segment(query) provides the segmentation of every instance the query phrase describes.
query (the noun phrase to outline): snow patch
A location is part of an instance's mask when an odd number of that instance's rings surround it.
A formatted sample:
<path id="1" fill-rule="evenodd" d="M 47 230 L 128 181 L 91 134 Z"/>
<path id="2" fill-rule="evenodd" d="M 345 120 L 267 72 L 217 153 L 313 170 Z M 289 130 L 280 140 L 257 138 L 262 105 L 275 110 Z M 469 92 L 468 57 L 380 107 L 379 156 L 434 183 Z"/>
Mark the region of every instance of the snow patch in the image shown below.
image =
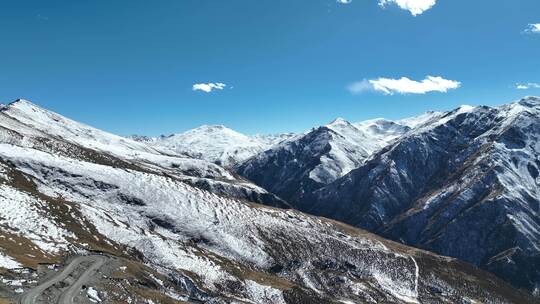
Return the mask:
<path id="1" fill-rule="evenodd" d="M 97 303 L 102 302 L 101 297 L 100 299 L 99 294 L 97 290 L 92 287 L 89 287 L 87 290 L 87 295 L 90 301 Z"/>
<path id="2" fill-rule="evenodd" d="M 42 250 L 49 253 L 57 253 L 62 250 L 67 250 L 69 242 L 66 238 L 75 238 L 74 234 L 65 230 L 52 220 L 43 210 L 47 207 L 47 203 L 26 193 L 20 191 L 8 185 L 0 185 L 0 224 L 5 225 L 11 232 L 22 236 L 30 240 Z"/>
<path id="3" fill-rule="evenodd" d="M 1 252 L 0 253 L 0 268 L 11 269 L 21 268 L 23 266 L 11 257 Z"/>

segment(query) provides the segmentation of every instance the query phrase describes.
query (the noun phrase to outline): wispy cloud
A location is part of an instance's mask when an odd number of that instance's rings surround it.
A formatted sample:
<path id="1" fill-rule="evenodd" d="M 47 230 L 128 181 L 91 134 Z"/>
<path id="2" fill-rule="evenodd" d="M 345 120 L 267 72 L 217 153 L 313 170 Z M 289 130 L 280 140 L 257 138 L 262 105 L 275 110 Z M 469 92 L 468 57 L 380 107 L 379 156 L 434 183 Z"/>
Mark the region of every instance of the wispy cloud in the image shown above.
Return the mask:
<path id="1" fill-rule="evenodd" d="M 516 89 L 522 90 L 535 89 L 540 89 L 540 83 L 517 83 L 516 85 Z"/>
<path id="2" fill-rule="evenodd" d="M 41 14 L 37 14 L 36 17 L 39 20 L 44 21 L 48 21 L 49 19 L 49 17 Z"/>
<path id="3" fill-rule="evenodd" d="M 461 83 L 457 81 L 445 79 L 441 77 L 428 76 L 423 80 L 419 81 L 415 81 L 405 77 L 399 79 L 381 78 L 369 80 L 366 79 L 358 82 L 353 83 L 347 87 L 350 92 L 354 94 L 357 94 L 369 91 L 374 91 L 381 92 L 388 95 L 399 94 L 425 94 L 431 92 L 447 92 L 452 89 L 456 89 L 460 87 Z"/>
<path id="4" fill-rule="evenodd" d="M 192 86 L 192 90 L 195 91 L 202 91 L 208 93 L 212 92 L 214 90 L 223 90 L 227 85 L 223 83 L 218 83 L 220 82 L 216 83 L 197 83 Z"/>
<path id="5" fill-rule="evenodd" d="M 533 34 L 540 34 L 540 23 L 535 23 L 537 24 L 529 24 L 527 28 L 524 31 L 524 33 Z"/>
<path id="6" fill-rule="evenodd" d="M 364 80 L 352 83 L 351 84 L 347 86 L 347 88 L 351 93 L 355 94 L 359 94 L 364 92 L 375 91 L 373 86 L 370 80 L 364 79 Z"/>
<path id="7" fill-rule="evenodd" d="M 389 5 L 394 4 L 400 7 L 401 9 L 409 11 L 413 16 L 419 15 L 432 8 L 436 4 L 436 0 L 379 0 L 379 5 L 384 8 Z"/>
<path id="8" fill-rule="evenodd" d="M 348 4 L 352 2 L 352 0 L 335 0 L 338 2 L 336 3 L 344 4 Z"/>

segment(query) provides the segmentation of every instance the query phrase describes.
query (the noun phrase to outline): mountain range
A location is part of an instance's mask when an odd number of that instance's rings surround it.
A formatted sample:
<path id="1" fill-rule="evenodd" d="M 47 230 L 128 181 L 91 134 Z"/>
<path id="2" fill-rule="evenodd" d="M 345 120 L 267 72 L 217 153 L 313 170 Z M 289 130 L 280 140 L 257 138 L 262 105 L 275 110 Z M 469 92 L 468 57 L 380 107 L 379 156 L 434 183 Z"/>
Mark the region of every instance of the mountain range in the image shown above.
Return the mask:
<path id="1" fill-rule="evenodd" d="M 156 137 L 152 137 L 136 135 L 129 136 L 127 137 L 139 142 L 144 142 L 156 148 L 172 151 L 177 155 L 182 155 L 193 158 L 205 160 L 227 168 L 232 167 L 243 162 L 251 157 L 295 136 L 295 133 L 272 135 L 264 135 L 248 136 L 240 133 L 221 125 L 204 125 L 183 133 L 174 134 L 167 136 L 163 135 Z"/>
<path id="2" fill-rule="evenodd" d="M 76 302 L 101 301 L 108 303 L 492 303 L 534 303 L 539 289 L 538 244 L 540 99 L 531 97 L 500 107 L 463 107 L 446 113 L 430 112 L 418 117 L 396 121 L 380 119 L 351 124 L 341 118 L 303 133 L 268 136 L 247 136 L 221 126 L 205 126 L 180 134 L 153 138 L 141 136 L 122 137 L 82 124 L 21 99 L 0 107 L 0 271 L 0 298 L 18 299 L 23 303 L 49 303 L 63 300 L 68 293 Z M 78 257 L 98 256 L 90 267 Z M 69 271 L 71 276 L 52 282 L 50 278 Z M 82 271 L 95 265 L 98 275 Z M 84 279 L 84 288 L 69 294 Z"/>
<path id="3" fill-rule="evenodd" d="M 336 130 L 336 122 L 313 130 L 297 141 L 276 147 L 251 158 L 238 168 L 239 173 L 287 201 L 295 208 L 308 213 L 335 219 L 403 243 L 469 262 L 494 273 L 517 287 L 527 289 L 538 295 L 540 291 L 540 188 L 539 170 L 540 166 L 540 98 L 529 97 L 513 103 L 493 108 L 484 106 L 476 107 L 463 106 L 447 113 L 428 113 L 405 127 L 395 128 L 405 123 L 384 123 L 394 131 L 388 136 L 388 128 L 380 128 L 384 147 L 363 153 L 359 146 L 372 143 L 360 137 L 363 132 L 346 135 L 346 130 L 354 130 L 354 124 L 339 121 L 340 130 Z M 354 170 L 345 165 L 349 159 L 355 161 Z M 324 178 L 320 178 L 317 172 L 331 172 Z M 356 142 L 356 146 L 346 144 L 351 139 Z M 341 147 L 354 147 L 349 152 Z"/>

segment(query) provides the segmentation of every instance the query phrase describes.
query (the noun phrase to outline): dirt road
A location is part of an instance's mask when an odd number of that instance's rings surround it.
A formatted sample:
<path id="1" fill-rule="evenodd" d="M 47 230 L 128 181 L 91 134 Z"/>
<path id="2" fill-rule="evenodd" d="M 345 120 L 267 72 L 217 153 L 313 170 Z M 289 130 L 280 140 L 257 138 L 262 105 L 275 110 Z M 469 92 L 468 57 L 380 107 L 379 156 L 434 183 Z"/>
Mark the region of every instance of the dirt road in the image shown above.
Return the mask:
<path id="1" fill-rule="evenodd" d="M 62 282 L 68 286 L 59 291 L 59 296 L 55 294 L 54 298 L 57 299 L 55 303 L 66 304 L 72 304 L 74 303 L 73 299 L 80 293 L 82 286 L 92 279 L 93 279 L 99 269 L 106 263 L 109 258 L 107 256 L 99 255 L 94 255 L 90 256 L 79 256 L 74 259 L 59 273 L 34 288 L 29 290 L 20 297 L 18 301 L 19 304 L 51 303 L 49 299 L 39 299 L 48 289 Z M 70 277 L 74 278 L 76 280 L 69 280 Z"/>

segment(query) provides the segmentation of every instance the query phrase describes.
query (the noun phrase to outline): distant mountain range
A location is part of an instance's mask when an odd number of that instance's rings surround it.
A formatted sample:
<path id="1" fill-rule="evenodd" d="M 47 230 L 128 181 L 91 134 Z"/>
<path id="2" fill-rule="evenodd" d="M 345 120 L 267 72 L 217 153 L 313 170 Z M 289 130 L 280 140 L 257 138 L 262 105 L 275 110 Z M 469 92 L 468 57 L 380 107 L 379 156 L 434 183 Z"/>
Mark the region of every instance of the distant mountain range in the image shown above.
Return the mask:
<path id="1" fill-rule="evenodd" d="M 396 121 L 379 119 L 356 123 L 340 119 L 290 138 L 250 157 L 236 162 L 236 172 L 285 200 L 295 209 L 345 222 L 398 241 L 470 262 L 496 274 L 517 286 L 540 293 L 540 230 L 539 203 L 540 199 L 539 178 L 540 159 L 538 139 L 540 131 L 539 99 L 529 96 L 517 102 L 495 108 L 464 106 L 446 113 L 430 112 L 417 117 Z"/>
<path id="2" fill-rule="evenodd" d="M 294 136 L 285 136 L 284 140 L 249 151 L 242 158 L 232 162 L 237 173 L 286 201 L 292 207 L 301 211 L 338 220 L 400 242 L 466 261 L 492 272 L 518 287 L 527 289 L 536 294 L 540 294 L 540 176 L 540 100 L 535 97 L 528 97 L 516 102 L 495 108 L 463 106 L 450 112 L 429 112 L 417 117 L 395 121 L 378 119 L 355 123 L 339 118 L 328 124 Z M 197 129 L 172 137 L 189 138 L 186 142 L 202 141 L 211 147 L 198 144 L 200 155 L 210 155 L 207 160 L 216 162 L 213 156 L 224 150 L 205 132 L 202 137 Z M 234 149 L 244 145 L 245 140 L 237 140 L 240 136 L 214 130 L 210 132 Z M 211 127 L 201 127 L 208 132 Z"/>
<path id="3" fill-rule="evenodd" d="M 295 208 L 305 212 L 338 220 L 404 243 L 469 262 L 498 275 L 518 287 L 527 289 L 538 295 L 540 291 L 540 179 L 540 98 L 530 97 L 498 108 L 464 106 L 446 113 L 428 113 L 421 118 L 398 122 L 376 121 L 371 123 L 371 127 L 377 129 L 380 137 L 374 140 L 357 126 L 366 124 L 351 124 L 341 120 L 316 129 L 295 141 L 278 146 L 255 156 L 239 166 L 238 173 L 287 201 Z M 373 142 L 381 144 L 378 148 Z"/>
<path id="4" fill-rule="evenodd" d="M 248 136 L 240 133 L 221 125 L 204 125 L 186 132 L 167 136 L 151 137 L 136 135 L 128 136 L 128 138 L 141 142 L 147 143 L 155 148 L 169 150 L 179 155 L 183 155 L 212 162 L 225 167 L 231 167 L 238 164 L 259 153 L 295 136 L 293 133 L 287 134 Z"/>
<path id="5" fill-rule="evenodd" d="M 99 273 L 89 277 L 83 285 L 93 288 L 75 295 L 82 301 L 99 298 L 108 303 L 501 303 L 534 303 L 539 291 L 539 173 L 540 99 L 531 97 L 502 107 L 463 107 L 447 113 L 430 112 L 415 118 L 396 121 L 380 119 L 351 124 L 342 118 L 300 134 L 268 136 L 246 136 L 222 126 L 203 126 L 181 134 L 152 138 L 141 136 L 121 137 L 90 127 L 23 100 L 0 107 L 0 275 L 5 286 L 0 286 L 0 298 L 27 299 L 36 294 L 36 303 L 62 298 L 75 283 L 73 278 L 40 290 L 52 276 L 73 265 L 73 256 L 100 255 Z"/>
<path id="6" fill-rule="evenodd" d="M 336 180 L 362 165 L 366 159 L 376 151 L 381 149 L 407 132 L 419 122 L 435 117 L 440 114 L 433 112 L 421 116 L 418 120 L 412 119 L 397 122 L 381 119 L 373 120 L 357 123 L 350 123 L 342 119 L 337 119 L 327 125 L 316 128 L 305 134 L 259 154 L 244 162 L 237 168 L 237 172 L 273 193 L 292 203 L 297 208 L 307 211 L 304 198 L 313 191 Z"/>
<path id="7" fill-rule="evenodd" d="M 339 179 L 311 193 L 305 198 L 304 211 L 340 220 L 404 243 L 470 262 L 494 273 L 521 288 L 526 288 L 538 294 L 540 290 L 540 184 L 539 174 L 540 162 L 540 98 L 527 98 L 520 101 L 495 108 L 485 107 L 463 107 L 447 113 L 406 133 L 398 140 L 376 153 L 361 166 Z"/>

